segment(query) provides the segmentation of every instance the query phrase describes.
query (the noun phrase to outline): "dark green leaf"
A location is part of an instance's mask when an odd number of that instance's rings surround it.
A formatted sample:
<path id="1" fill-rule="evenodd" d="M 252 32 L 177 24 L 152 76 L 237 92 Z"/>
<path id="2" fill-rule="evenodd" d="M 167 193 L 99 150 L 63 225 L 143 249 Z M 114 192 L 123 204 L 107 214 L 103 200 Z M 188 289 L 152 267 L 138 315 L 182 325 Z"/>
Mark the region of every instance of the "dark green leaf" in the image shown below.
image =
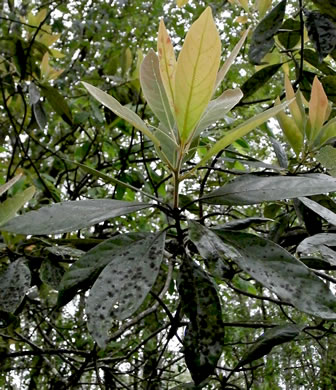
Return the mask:
<path id="1" fill-rule="evenodd" d="M 275 176 L 263 177 L 255 175 L 243 175 L 235 180 L 212 192 L 202 198 L 205 203 L 216 204 L 239 205 L 261 203 L 267 201 L 272 201 L 313 195 L 336 191 L 336 179 L 323 174 L 307 174 L 298 176 Z"/>
<path id="2" fill-rule="evenodd" d="M 336 26 L 332 19 L 326 14 L 322 14 L 317 11 L 309 11 L 305 9 L 304 11 L 306 18 L 305 23 L 308 33 L 309 37 L 313 44 L 317 52 L 319 57 L 319 61 L 322 62 L 323 58 L 333 51 L 336 45 Z"/>
<path id="3" fill-rule="evenodd" d="M 44 207 L 36 211 L 32 211 L 17 217 L 2 226 L 1 229 L 19 234 L 32 235 L 58 234 L 60 233 L 69 232 L 88 227 L 114 217 L 128 214 L 146 208 L 153 206 L 145 203 L 120 201 L 107 199 L 95 199 L 93 200 L 83 200 L 64 202 L 58 203 Z"/>
<path id="4" fill-rule="evenodd" d="M 302 330 L 305 327 L 301 325 L 291 324 L 277 326 L 271 329 L 266 330 L 264 334 L 256 340 L 256 341 L 247 353 L 239 363 L 238 362 L 237 368 L 243 366 L 252 362 L 268 354 L 275 346 L 288 342 L 292 341 Z"/>
<path id="5" fill-rule="evenodd" d="M 190 321 L 187 327 L 184 339 L 184 350 L 185 360 L 192 377 L 196 385 L 200 384 L 204 380 L 213 373 L 222 352 L 224 333 L 220 303 L 214 283 L 199 266 L 188 258 L 185 258 L 182 266 L 180 270 L 180 282 L 178 287 L 182 302 L 182 309 Z"/>
<path id="6" fill-rule="evenodd" d="M 268 13 L 261 21 L 256 28 L 252 36 L 249 52 L 249 59 L 251 63 L 256 64 L 260 64 L 262 59 L 270 50 L 274 44 L 274 36 L 278 31 L 282 24 L 285 12 L 286 4 L 286 0 L 283 0 Z"/>
<path id="7" fill-rule="evenodd" d="M 5 271 L 1 273 L 0 278 L 0 310 L 2 310 L 13 314 L 21 303 L 23 299 L 30 287 L 31 281 L 31 276 L 29 268 L 24 264 L 24 258 L 20 258 L 15 261 L 9 265 Z"/>
<path id="8" fill-rule="evenodd" d="M 214 230 L 227 246 L 226 256 L 230 256 L 233 261 L 237 263 L 242 270 L 248 273 L 255 279 L 280 297 L 284 301 L 290 303 L 303 312 L 317 316 L 325 319 L 336 320 L 336 297 L 332 294 L 327 285 L 308 268 L 283 248 L 271 241 L 248 233 L 234 232 Z"/>
<path id="9" fill-rule="evenodd" d="M 244 100 L 255 93 L 257 91 L 268 82 L 269 79 L 279 70 L 282 65 L 281 63 L 264 67 L 260 70 L 255 73 L 246 81 L 244 83 L 241 87 L 241 89 L 244 95 Z"/>
<path id="10" fill-rule="evenodd" d="M 50 104 L 57 114 L 61 116 L 63 120 L 71 126 L 73 124 L 71 111 L 70 111 L 69 107 L 66 102 L 62 95 L 58 92 L 56 88 L 44 85 L 41 85 L 41 90 L 43 94 L 47 99 Z"/>
<path id="11" fill-rule="evenodd" d="M 108 333 L 113 319 L 123 320 L 129 317 L 140 307 L 153 285 L 157 277 L 163 257 L 163 253 L 165 240 L 165 233 L 160 233 L 157 235 L 149 235 L 142 240 L 139 240 L 130 244 L 116 255 L 103 270 L 92 287 L 86 303 L 86 311 L 88 318 L 88 328 L 92 336 L 101 348 L 105 348 L 109 338 Z"/>
<path id="12" fill-rule="evenodd" d="M 129 233 L 116 236 L 104 241 L 90 250 L 71 266 L 69 270 L 65 274 L 60 284 L 58 302 L 59 306 L 62 306 L 69 302 L 80 289 L 84 289 L 85 290 L 91 287 L 91 286 L 105 266 L 116 256 L 120 253 L 123 253 L 128 246 L 133 243 L 146 238 L 146 233 Z"/>
<path id="13" fill-rule="evenodd" d="M 291 18 L 289 18 L 285 20 L 280 29 L 285 31 L 279 31 L 278 36 L 279 42 L 287 49 L 291 49 L 295 47 L 298 43 L 299 42 L 301 37 L 300 32 L 300 22 L 295 20 Z"/>
<path id="14" fill-rule="evenodd" d="M 304 197 L 300 197 L 299 199 L 304 205 L 312 210 L 317 214 L 327 221 L 330 224 L 336 226 L 336 214 L 329 210 L 325 207 L 314 201 L 308 198 Z"/>
<path id="15" fill-rule="evenodd" d="M 323 77 L 321 81 L 324 89 L 328 97 L 328 99 L 334 103 L 336 103 L 336 76 L 332 76 L 328 75 L 328 76 Z"/>
<path id="16" fill-rule="evenodd" d="M 45 259 L 42 264 L 40 268 L 40 278 L 42 282 L 43 282 L 54 289 L 58 290 L 60 285 L 61 280 L 64 274 L 64 268 L 59 265 L 59 264 L 48 259 Z"/>
<path id="17" fill-rule="evenodd" d="M 320 62 L 320 60 L 318 54 L 314 51 L 310 49 L 304 49 L 303 52 L 304 60 L 315 67 L 317 69 L 324 73 L 327 76 L 335 76 L 336 74 L 336 73 L 332 68 L 328 66 L 326 62 Z"/>

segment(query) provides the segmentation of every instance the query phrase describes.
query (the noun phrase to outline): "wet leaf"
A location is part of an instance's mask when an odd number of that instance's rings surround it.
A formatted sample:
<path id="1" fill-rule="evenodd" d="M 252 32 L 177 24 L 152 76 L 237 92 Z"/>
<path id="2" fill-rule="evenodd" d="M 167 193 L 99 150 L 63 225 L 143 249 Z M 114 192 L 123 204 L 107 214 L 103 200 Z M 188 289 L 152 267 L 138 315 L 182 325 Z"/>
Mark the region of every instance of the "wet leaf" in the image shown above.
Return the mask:
<path id="1" fill-rule="evenodd" d="M 32 235 L 39 235 L 56 234 L 73 231 L 91 226 L 111 218 L 131 213 L 152 206 L 151 204 L 105 199 L 95 199 L 93 200 L 82 200 L 57 203 L 49 206 L 43 207 L 36 211 L 32 211 L 13 219 L 2 226 L 1 229 L 19 234 Z"/>
<path id="2" fill-rule="evenodd" d="M 105 348 L 109 339 L 108 333 L 113 319 L 123 320 L 129 317 L 140 307 L 153 285 L 157 277 L 163 257 L 163 253 L 165 240 L 165 234 L 161 233 L 156 235 L 149 235 L 145 238 L 132 243 L 117 254 L 113 258 L 100 274 L 91 289 L 86 304 L 86 311 L 88 318 L 88 329 L 94 339 L 101 348 Z"/>

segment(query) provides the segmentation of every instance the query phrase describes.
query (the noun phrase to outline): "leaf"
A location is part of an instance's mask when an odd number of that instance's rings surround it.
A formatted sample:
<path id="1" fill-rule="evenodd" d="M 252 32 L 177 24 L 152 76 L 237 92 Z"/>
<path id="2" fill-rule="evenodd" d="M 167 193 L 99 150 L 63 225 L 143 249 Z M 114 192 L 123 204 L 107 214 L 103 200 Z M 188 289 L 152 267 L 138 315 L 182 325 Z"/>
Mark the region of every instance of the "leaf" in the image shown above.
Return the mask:
<path id="1" fill-rule="evenodd" d="M 214 204 L 239 205 L 260 203 L 268 201 L 272 201 L 321 194 L 336 191 L 336 180 L 324 174 L 308 174 L 297 176 L 270 176 L 262 177 L 250 174 L 246 174 L 239 177 L 233 181 L 214 191 L 201 198 L 205 203 Z"/>
<path id="2" fill-rule="evenodd" d="M 74 263 L 64 275 L 59 286 L 58 305 L 62 306 L 68 303 L 77 294 L 79 290 L 85 290 L 91 287 L 98 276 L 107 264 L 115 258 L 119 253 L 123 253 L 128 246 L 135 242 L 142 240 L 147 237 L 145 233 L 128 233 L 126 234 L 118 235 L 102 242 L 90 250 Z"/>
<path id="3" fill-rule="evenodd" d="M 199 253 L 205 261 L 206 266 L 210 271 L 212 275 L 222 280 L 230 270 L 229 266 L 222 260 L 222 258 L 225 252 L 225 247 L 220 240 L 216 234 L 202 225 L 193 221 L 189 220 L 188 222 L 189 228 L 189 239 L 193 242 L 197 249 Z"/>
<path id="4" fill-rule="evenodd" d="M 264 67 L 260 70 L 255 73 L 246 81 L 245 81 L 241 87 L 242 91 L 244 95 L 244 100 L 248 97 L 252 95 L 268 82 L 269 79 L 281 68 L 282 64 L 281 62 L 280 64 L 276 64 Z"/>
<path id="5" fill-rule="evenodd" d="M 288 49 L 293 49 L 300 41 L 301 36 L 300 33 L 301 26 L 299 21 L 297 21 L 291 18 L 287 18 L 284 22 L 281 27 L 281 33 L 280 30 L 277 36 L 278 36 L 279 41 L 285 49 L 290 50 Z"/>
<path id="6" fill-rule="evenodd" d="M 157 48 L 159 59 L 159 65 L 161 77 L 170 105 L 171 109 L 174 110 L 175 85 L 176 59 L 174 49 L 164 23 L 163 18 L 160 21 L 158 36 L 157 44 Z"/>
<path id="7" fill-rule="evenodd" d="M 320 149 L 320 150 L 316 157 L 317 161 L 318 161 L 326 168 L 332 170 L 332 172 L 336 172 L 336 148 L 330 145 L 327 145 Z M 336 133 L 335 131 L 335 135 L 336 137 Z"/>
<path id="8" fill-rule="evenodd" d="M 336 103 L 336 89 L 335 91 L 336 85 L 336 76 L 333 76 L 330 75 L 323 77 L 324 78 L 321 80 L 325 91 L 328 97 L 328 99 L 334 103 Z"/>
<path id="9" fill-rule="evenodd" d="M 92 287 L 86 303 L 86 311 L 88 318 L 88 329 L 94 339 L 101 348 L 105 348 L 109 339 L 108 333 L 113 318 L 120 320 L 130 317 L 142 304 L 153 285 L 157 277 L 163 257 L 163 253 L 165 240 L 165 233 L 160 233 L 156 235 L 149 235 L 143 239 L 130 244 L 116 255 L 103 270 Z"/>
<path id="10" fill-rule="evenodd" d="M 212 95 L 219 66 L 221 50 L 221 44 L 219 35 L 212 17 L 211 7 L 207 7 L 198 19 L 193 24 L 188 32 L 176 65 L 174 106 L 175 110 L 175 115 L 182 146 L 186 144 L 190 141 L 194 130 L 209 102 Z"/>
<path id="11" fill-rule="evenodd" d="M 209 103 L 200 120 L 198 124 L 193 138 L 199 136 L 202 131 L 216 121 L 224 118 L 225 114 L 231 110 L 240 101 L 243 96 L 242 91 L 239 88 L 235 89 L 230 89 L 225 91 L 217 98 L 209 102 Z"/>
<path id="12" fill-rule="evenodd" d="M 182 7 L 186 4 L 187 4 L 189 0 L 176 0 L 176 3 L 178 7 Z"/>
<path id="13" fill-rule="evenodd" d="M 12 198 L 7 198 L 4 202 L 0 204 L 0 226 L 15 217 L 18 210 L 27 202 L 32 198 L 35 192 L 35 187 L 31 186 L 22 192 L 18 192 Z M 0 229 L 1 231 L 1 226 Z"/>
<path id="14" fill-rule="evenodd" d="M 56 88 L 44 85 L 40 85 L 42 94 L 46 97 L 48 101 L 57 114 L 61 116 L 64 121 L 71 126 L 72 126 L 73 123 L 72 116 L 71 112 L 65 100 L 62 95 L 58 92 Z"/>
<path id="15" fill-rule="evenodd" d="M 321 63 L 318 55 L 314 50 L 308 49 L 304 49 L 303 52 L 304 60 L 306 61 L 317 69 L 321 71 L 323 73 L 328 76 L 335 76 L 336 72 L 330 67 L 329 67 L 327 63 L 323 61 Z"/>
<path id="16" fill-rule="evenodd" d="M 173 129 L 174 127 L 174 119 L 160 74 L 159 62 L 158 58 L 152 49 L 151 49 L 142 62 L 140 70 L 140 81 L 143 93 L 148 104 L 161 123 L 170 133 L 173 138 L 174 135 Z"/>
<path id="17" fill-rule="evenodd" d="M 224 79 L 227 73 L 237 56 L 240 50 L 244 43 L 249 32 L 248 28 L 243 34 L 241 38 L 234 48 L 233 50 L 220 69 L 217 75 L 216 80 L 214 91 L 217 89 Z"/>
<path id="18" fill-rule="evenodd" d="M 178 287 L 179 293 L 181 297 L 183 311 L 190 321 L 187 327 L 185 336 L 183 341 L 185 360 L 192 377 L 196 385 L 200 384 L 206 378 L 213 373 L 222 352 L 224 335 L 224 328 L 222 319 L 221 306 L 215 286 L 212 281 L 202 269 L 202 268 L 188 258 L 184 258 L 180 271 L 180 281 Z"/>
<path id="19" fill-rule="evenodd" d="M 309 102 L 309 116 L 311 128 L 311 135 L 310 139 L 313 140 L 315 139 L 322 127 L 325 120 L 328 107 L 328 99 L 325 93 L 322 85 L 320 81 L 315 76 L 312 87 L 311 98 Z"/>
<path id="20" fill-rule="evenodd" d="M 33 105 L 40 101 L 40 92 L 39 90 L 33 82 L 30 82 L 29 87 L 29 101 L 31 105 Z"/>
<path id="21" fill-rule="evenodd" d="M 304 197 L 300 197 L 299 199 L 304 205 L 312 210 L 317 214 L 327 221 L 330 224 L 336 226 L 336 214 L 331 211 L 325 207 L 316 202 L 311 199 Z"/>
<path id="22" fill-rule="evenodd" d="M 253 345 L 242 359 L 237 365 L 237 368 L 241 367 L 254 361 L 270 353 L 273 348 L 274 347 L 293 340 L 300 334 L 304 327 L 303 325 L 291 324 L 287 324 L 283 325 L 280 325 L 270 329 L 266 330 L 264 334 L 257 339 Z"/>
<path id="23" fill-rule="evenodd" d="M 6 183 L 1 186 L 0 187 L 0 195 L 1 195 L 7 191 L 17 182 L 22 178 L 22 173 L 19 174 L 15 176 Z"/>
<path id="24" fill-rule="evenodd" d="M 36 121 L 38 125 L 41 130 L 44 130 L 47 124 L 47 117 L 45 111 L 43 107 L 43 103 L 40 101 L 37 102 L 37 103 L 33 105 L 33 110 L 35 117 Z"/>
<path id="25" fill-rule="evenodd" d="M 31 276 L 29 268 L 24 264 L 24 258 L 20 258 L 15 261 L 9 264 L 6 270 L 0 274 L 0 310 L 2 310 L 10 313 L 14 313 L 21 303 L 30 287 L 31 281 Z"/>
<path id="26" fill-rule="evenodd" d="M 289 109 L 296 123 L 298 130 L 302 133 L 302 137 L 304 134 L 305 119 L 306 114 L 302 106 L 302 100 L 301 95 L 299 90 L 296 94 L 295 94 L 291 83 L 287 75 L 285 73 L 285 83 L 286 97 L 287 101 L 292 101 L 289 105 Z"/>
<path id="27" fill-rule="evenodd" d="M 146 125 L 144 121 L 134 112 L 125 106 L 123 106 L 114 98 L 110 95 L 91 85 L 85 82 L 81 82 L 93 97 L 94 97 L 101 103 L 112 111 L 121 118 L 127 121 L 140 131 L 150 139 L 152 140 L 154 144 L 159 145 L 159 141 L 153 135 Z"/>
<path id="28" fill-rule="evenodd" d="M 215 230 L 215 232 L 223 241 L 227 246 L 227 254 L 241 269 L 249 274 L 260 283 L 276 294 L 284 301 L 290 303 L 298 309 L 306 313 L 325 319 L 332 320 L 336 320 L 336 297 L 332 294 L 327 285 L 308 268 L 283 248 L 271 241 L 248 233 L 223 231 Z"/>
<path id="29" fill-rule="evenodd" d="M 52 288 L 58 290 L 60 285 L 61 280 L 64 274 L 64 268 L 57 263 L 52 261 L 48 259 L 44 259 L 40 268 L 39 273 L 41 281 Z"/>
<path id="30" fill-rule="evenodd" d="M 245 218 L 233 220 L 219 226 L 218 228 L 224 230 L 240 230 L 248 228 L 255 225 L 264 224 L 274 220 L 273 219 L 267 218 L 253 217 L 249 217 L 251 218 Z"/>
<path id="31" fill-rule="evenodd" d="M 285 13 L 286 4 L 286 0 L 282 0 L 279 4 L 272 9 L 261 21 L 258 25 L 253 33 L 250 46 L 249 53 L 249 58 L 250 62 L 257 65 L 261 64 L 261 61 L 266 54 L 270 51 L 274 44 L 274 36 L 278 31 L 282 24 Z"/>
<path id="32" fill-rule="evenodd" d="M 336 233 L 319 233 L 321 234 L 316 234 L 303 240 L 296 249 L 297 253 L 307 255 L 318 254 L 322 255 L 323 258 L 326 253 L 325 250 L 327 248 L 331 250 L 328 246 L 335 247 Z M 336 254 L 333 250 L 333 253 L 325 256 L 328 260 L 329 264 L 336 265 Z"/>
<path id="33" fill-rule="evenodd" d="M 240 125 L 236 128 L 231 130 L 220 140 L 213 146 L 210 149 L 201 160 L 201 162 L 196 165 L 195 169 L 202 165 L 222 150 L 235 141 L 240 138 L 244 136 L 257 127 L 279 112 L 285 107 L 287 106 L 287 103 L 282 103 L 281 105 L 271 108 L 251 118 Z"/>
<path id="34" fill-rule="evenodd" d="M 306 9 L 304 9 L 304 13 L 306 17 L 305 23 L 308 33 L 309 38 L 313 44 L 319 56 L 320 63 L 323 59 L 323 58 L 333 51 L 336 45 L 336 28 L 335 24 L 330 17 L 326 14 L 322 14 L 317 11 L 309 11 Z"/>
<path id="35" fill-rule="evenodd" d="M 112 218 L 128 214 L 146 208 L 151 207 L 154 205 L 144 203 L 123 201 L 106 199 L 92 199 L 84 200 L 61 202 L 43 207 L 36 211 L 32 211 L 17 217 L 8 222 L 1 227 L 2 230 L 13 232 L 17 234 L 34 235 L 40 235 L 57 234 L 74 231 L 88 227 L 106 220 Z"/>

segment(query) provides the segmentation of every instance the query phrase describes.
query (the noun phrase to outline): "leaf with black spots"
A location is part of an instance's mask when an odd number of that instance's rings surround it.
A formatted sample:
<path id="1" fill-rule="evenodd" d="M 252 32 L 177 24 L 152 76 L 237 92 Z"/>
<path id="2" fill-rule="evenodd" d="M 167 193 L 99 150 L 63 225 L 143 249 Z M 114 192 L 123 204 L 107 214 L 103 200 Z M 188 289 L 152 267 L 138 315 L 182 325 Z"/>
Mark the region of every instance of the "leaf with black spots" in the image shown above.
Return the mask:
<path id="1" fill-rule="evenodd" d="M 120 253 L 122 253 L 132 244 L 147 237 L 147 233 L 127 233 L 110 238 L 97 245 L 82 256 L 74 263 L 64 275 L 59 287 L 58 305 L 62 306 L 68 303 L 77 294 L 79 290 L 86 290 L 90 288 L 104 268 Z"/>
<path id="2" fill-rule="evenodd" d="M 227 231 L 213 230 L 222 240 L 227 247 L 226 255 L 232 259 L 243 271 L 249 274 L 260 283 L 279 296 L 283 301 L 291 304 L 303 312 L 325 319 L 332 320 L 336 320 L 336 298 L 325 283 L 308 268 L 287 251 L 278 245 L 271 241 L 255 235 L 246 233 Z"/>
<path id="3" fill-rule="evenodd" d="M 264 334 L 259 337 L 247 353 L 238 364 L 237 367 L 238 368 L 250 363 L 270 353 L 273 348 L 278 345 L 291 341 L 296 338 L 305 326 L 294 324 L 287 324 L 285 325 L 280 325 L 270 329 L 266 330 Z"/>
<path id="4" fill-rule="evenodd" d="M 163 233 L 149 235 L 145 238 L 129 244 L 128 247 L 116 254 L 106 267 L 103 270 L 93 285 L 86 303 L 86 311 L 88 318 L 88 328 L 90 333 L 94 339 L 101 348 L 105 348 L 109 339 L 108 333 L 113 319 L 123 320 L 131 316 L 142 304 L 153 285 L 158 275 L 163 257 L 165 238 L 165 233 Z"/>
<path id="5" fill-rule="evenodd" d="M 308 33 L 309 37 L 315 48 L 319 56 L 319 61 L 322 62 L 324 57 L 325 57 L 335 49 L 336 43 L 336 26 L 334 21 L 327 15 L 321 13 L 317 11 L 312 11 L 304 10 L 306 18 L 305 23 Z"/>
<path id="6" fill-rule="evenodd" d="M 8 266 L 6 270 L 0 274 L 0 309 L 9 313 L 14 313 L 21 303 L 30 287 L 31 281 L 31 274 L 29 269 L 24 263 L 24 258 L 19 258 Z"/>
<path id="7" fill-rule="evenodd" d="M 207 275 L 200 266 L 188 258 L 185 258 L 180 270 L 180 280 L 178 288 L 182 303 L 182 310 L 190 321 L 187 327 L 185 336 L 183 341 L 185 360 L 192 377 L 196 385 L 200 384 L 204 380 L 213 373 L 222 352 L 224 333 L 224 328 L 222 318 L 221 307 L 216 288 L 214 283 Z"/>
<path id="8" fill-rule="evenodd" d="M 274 36 L 278 31 L 282 24 L 285 13 L 286 4 L 286 0 L 283 0 L 268 13 L 261 21 L 258 25 L 253 33 L 249 51 L 249 59 L 251 63 L 256 64 L 260 64 L 263 57 L 270 51 L 274 44 Z"/>

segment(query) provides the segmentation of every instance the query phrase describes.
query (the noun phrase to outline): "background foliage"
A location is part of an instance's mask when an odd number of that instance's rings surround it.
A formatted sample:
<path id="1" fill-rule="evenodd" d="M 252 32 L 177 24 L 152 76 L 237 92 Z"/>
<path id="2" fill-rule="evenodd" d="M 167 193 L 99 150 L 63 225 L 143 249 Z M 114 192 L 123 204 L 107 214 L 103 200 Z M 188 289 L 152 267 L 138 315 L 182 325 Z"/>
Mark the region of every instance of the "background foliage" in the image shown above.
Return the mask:
<path id="1" fill-rule="evenodd" d="M 335 387 L 335 335 L 333 322 L 336 318 L 335 279 L 335 179 L 335 87 L 336 3 L 332 1 L 191 1 L 179 9 L 173 1 L 17 1 L 8 0 L 1 3 L 0 102 L 0 233 L 0 387 L 8 389 L 201 389 L 329 389 Z M 172 180 L 149 139 L 91 97 L 79 81 L 86 81 L 109 93 L 148 122 L 156 122 L 141 93 L 138 71 L 144 55 L 155 48 L 159 21 L 163 18 L 177 51 L 181 48 L 186 32 L 207 6 L 211 7 L 222 42 L 222 58 L 226 59 L 248 26 L 251 30 L 245 44 L 222 84 L 222 90 L 239 87 L 245 95 L 232 112 L 203 132 L 195 156 L 182 167 L 186 174 L 206 153 L 208 145 L 221 138 L 226 131 L 272 106 L 276 98 L 285 99 L 296 93 L 298 103 L 289 110 L 218 153 L 213 160 L 184 181 L 180 189 L 180 209 L 172 209 Z M 310 97 L 316 74 L 330 102 L 322 107 L 322 87 L 316 84 L 317 100 Z M 57 208 L 45 208 L 46 215 L 26 213 L 54 203 Z M 320 126 L 312 130 L 316 112 L 322 113 Z M 20 208 L 27 220 L 12 219 Z"/>

